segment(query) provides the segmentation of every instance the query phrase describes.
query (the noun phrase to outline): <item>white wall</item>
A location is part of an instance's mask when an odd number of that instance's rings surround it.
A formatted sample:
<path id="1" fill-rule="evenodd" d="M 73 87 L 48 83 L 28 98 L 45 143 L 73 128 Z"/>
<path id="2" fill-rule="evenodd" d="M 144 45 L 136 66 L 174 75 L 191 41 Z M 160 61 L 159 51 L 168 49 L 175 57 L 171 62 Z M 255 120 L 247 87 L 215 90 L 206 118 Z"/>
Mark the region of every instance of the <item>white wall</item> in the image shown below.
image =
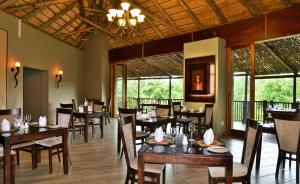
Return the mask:
<path id="1" fill-rule="evenodd" d="M 7 108 L 19 107 L 23 108 L 23 66 L 29 67 L 42 70 L 47 70 L 49 74 L 48 76 L 49 90 L 48 92 L 49 96 L 49 103 L 48 105 L 50 122 L 55 120 L 55 108 L 58 107 L 60 102 L 71 102 L 72 97 L 73 98 L 77 99 L 80 95 L 82 80 L 81 71 L 83 70 L 82 51 L 52 38 L 48 35 L 37 30 L 25 24 L 22 24 L 22 38 L 17 38 L 17 19 L 0 11 L 0 28 L 8 31 L 8 51 L 7 84 Z M 19 81 L 18 87 L 14 89 L 14 84 L 13 73 L 9 70 L 14 64 L 16 60 L 21 61 L 21 70 L 18 77 Z M 63 79 L 58 89 L 55 88 L 55 75 L 59 69 L 64 71 Z"/>
<path id="2" fill-rule="evenodd" d="M 215 133 L 219 134 L 223 134 L 225 126 L 221 126 L 221 122 L 225 123 L 226 97 L 226 50 L 225 46 L 226 46 L 225 40 L 218 38 L 214 38 L 210 39 L 193 42 L 187 43 L 184 44 L 184 59 L 207 56 L 215 55 L 216 61 L 216 97 L 214 105 L 213 118 L 213 127 Z M 204 103 L 192 102 L 186 102 L 185 104 L 188 108 L 192 108 L 197 109 Z"/>

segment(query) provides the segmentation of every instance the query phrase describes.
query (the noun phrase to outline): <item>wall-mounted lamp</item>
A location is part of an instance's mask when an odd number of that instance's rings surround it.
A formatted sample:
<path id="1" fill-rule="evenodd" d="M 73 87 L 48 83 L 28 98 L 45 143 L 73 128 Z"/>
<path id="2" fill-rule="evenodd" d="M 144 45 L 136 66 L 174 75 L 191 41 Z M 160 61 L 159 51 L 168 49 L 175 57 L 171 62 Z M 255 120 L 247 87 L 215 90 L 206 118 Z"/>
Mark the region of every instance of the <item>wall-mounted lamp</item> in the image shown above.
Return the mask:
<path id="1" fill-rule="evenodd" d="M 61 69 L 58 73 L 57 75 L 56 73 L 56 78 L 60 78 L 57 80 L 56 87 L 57 88 L 59 88 L 59 84 L 62 80 L 63 71 Z"/>
<path id="2" fill-rule="evenodd" d="M 15 84 L 15 88 L 16 88 L 18 84 L 18 80 L 17 77 L 19 73 L 20 67 L 21 66 L 20 62 L 16 62 L 15 65 L 15 67 L 11 67 L 11 71 L 13 72 L 17 71 L 16 72 L 14 76 Z"/>

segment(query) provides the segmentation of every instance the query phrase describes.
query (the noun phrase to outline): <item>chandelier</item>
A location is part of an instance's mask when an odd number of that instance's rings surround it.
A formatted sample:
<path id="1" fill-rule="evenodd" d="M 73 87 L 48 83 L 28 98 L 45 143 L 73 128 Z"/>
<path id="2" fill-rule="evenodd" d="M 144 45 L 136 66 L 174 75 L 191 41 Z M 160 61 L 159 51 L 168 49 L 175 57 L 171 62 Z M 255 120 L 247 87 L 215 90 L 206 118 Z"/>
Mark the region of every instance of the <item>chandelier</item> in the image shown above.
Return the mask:
<path id="1" fill-rule="evenodd" d="M 144 22 L 145 16 L 146 15 L 141 14 L 141 10 L 137 8 L 131 9 L 130 8 L 130 3 L 128 2 L 123 2 L 122 1 L 121 6 L 122 9 L 109 9 L 109 13 L 107 14 L 107 18 L 109 22 L 111 22 L 112 25 L 116 27 L 121 37 L 128 37 L 135 36 L 135 33 L 139 31 L 139 25 Z"/>

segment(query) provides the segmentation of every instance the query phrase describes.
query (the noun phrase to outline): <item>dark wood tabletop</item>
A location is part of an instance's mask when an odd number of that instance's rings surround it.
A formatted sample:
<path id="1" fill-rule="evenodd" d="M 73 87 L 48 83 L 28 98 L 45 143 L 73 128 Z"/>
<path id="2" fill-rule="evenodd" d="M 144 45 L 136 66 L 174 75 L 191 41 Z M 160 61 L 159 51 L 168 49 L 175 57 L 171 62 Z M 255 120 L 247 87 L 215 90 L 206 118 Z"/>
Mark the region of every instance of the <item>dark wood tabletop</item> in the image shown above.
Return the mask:
<path id="1" fill-rule="evenodd" d="M 176 164 L 188 164 L 197 165 L 220 166 L 224 166 L 226 169 L 226 184 L 232 183 L 232 171 L 233 157 L 230 152 L 219 154 L 209 152 L 206 148 L 202 148 L 198 145 L 188 146 L 176 145 L 175 149 L 170 146 L 163 146 L 159 145 L 159 147 L 150 145 L 144 144 L 140 149 L 138 153 L 138 183 L 143 184 L 144 180 L 144 163 L 154 163 L 165 164 L 169 163 Z M 156 151 L 159 150 L 159 153 Z"/>
<path id="2" fill-rule="evenodd" d="M 168 125 L 166 124 L 175 122 L 175 118 L 173 117 L 150 117 L 152 118 L 141 119 L 137 119 L 136 121 L 136 125 L 144 127 L 145 126 L 150 128 L 150 132 L 154 132 L 156 128 L 163 125 Z"/>
<path id="3" fill-rule="evenodd" d="M 201 127 L 201 118 L 205 116 L 205 113 L 203 112 L 198 112 L 182 111 L 174 111 L 174 115 L 175 117 L 180 116 L 185 116 L 189 118 L 191 117 L 195 117 L 198 118 L 198 127 Z M 202 129 L 198 128 L 198 135 L 201 135 L 201 130 Z"/>
<path id="4" fill-rule="evenodd" d="M 9 133 L 0 133 L 0 144 L 4 145 L 3 146 L 4 156 L 3 183 L 6 184 L 10 184 L 14 181 L 12 177 L 11 168 L 11 156 L 10 154 L 12 145 L 15 144 L 24 142 L 35 141 L 42 139 L 47 138 L 58 136 L 62 136 L 63 147 L 62 145 L 63 151 L 63 160 L 64 174 L 68 174 L 68 129 L 66 128 L 44 128 L 34 127 L 30 127 L 27 129 L 19 129 L 18 131 Z"/>

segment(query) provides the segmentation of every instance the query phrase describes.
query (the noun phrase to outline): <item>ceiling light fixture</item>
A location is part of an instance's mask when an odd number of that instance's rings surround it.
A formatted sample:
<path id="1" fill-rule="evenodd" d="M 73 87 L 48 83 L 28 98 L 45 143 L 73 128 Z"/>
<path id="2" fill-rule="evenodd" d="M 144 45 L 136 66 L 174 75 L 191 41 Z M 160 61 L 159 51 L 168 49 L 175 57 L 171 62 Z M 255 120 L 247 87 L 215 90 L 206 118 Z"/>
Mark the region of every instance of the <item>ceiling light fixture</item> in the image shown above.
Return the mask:
<path id="1" fill-rule="evenodd" d="M 145 18 L 145 15 L 141 14 L 141 10 L 137 8 L 131 9 L 130 8 L 131 6 L 129 2 L 123 2 L 120 4 L 122 9 L 109 9 L 107 16 L 108 21 L 112 23 L 113 26 L 117 27 L 117 29 L 121 37 L 133 37 L 138 30 L 139 32 L 139 25 L 143 23 Z"/>

